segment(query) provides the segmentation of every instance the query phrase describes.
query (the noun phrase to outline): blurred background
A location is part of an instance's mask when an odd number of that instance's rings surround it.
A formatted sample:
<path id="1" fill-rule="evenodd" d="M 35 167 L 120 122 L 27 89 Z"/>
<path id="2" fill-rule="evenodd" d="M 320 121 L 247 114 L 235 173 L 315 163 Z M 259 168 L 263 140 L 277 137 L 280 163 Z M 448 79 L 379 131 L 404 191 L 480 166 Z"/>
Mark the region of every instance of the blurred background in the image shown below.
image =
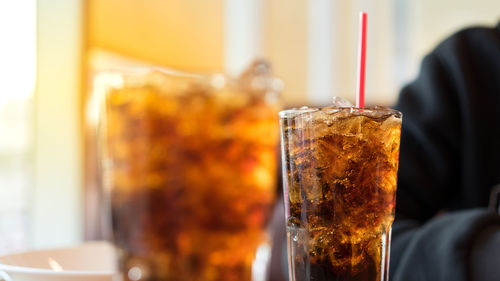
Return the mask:
<path id="1" fill-rule="evenodd" d="M 379 1 L 361 0 L 346 1 L 336 0 L 141 0 L 21 0 L 0 2 L 0 158 L 0 253 L 6 251 L 74 244 L 87 239 L 101 238 L 103 232 L 99 218 L 100 198 L 96 171 L 94 135 L 95 115 L 92 106 L 90 91 L 92 75 L 102 69 L 138 64 L 152 64 L 199 72 L 222 71 L 237 74 L 255 57 L 265 57 L 272 62 L 275 72 L 285 83 L 283 101 L 286 106 L 302 104 L 328 104 L 334 95 L 354 101 L 358 18 L 360 9 L 368 12 L 367 104 L 390 105 L 394 103 L 399 89 L 417 75 L 420 59 L 440 41 L 456 30 L 471 25 L 495 25 L 500 18 L 500 2 L 491 0 L 468 1 L 464 0 L 383 0 Z"/>

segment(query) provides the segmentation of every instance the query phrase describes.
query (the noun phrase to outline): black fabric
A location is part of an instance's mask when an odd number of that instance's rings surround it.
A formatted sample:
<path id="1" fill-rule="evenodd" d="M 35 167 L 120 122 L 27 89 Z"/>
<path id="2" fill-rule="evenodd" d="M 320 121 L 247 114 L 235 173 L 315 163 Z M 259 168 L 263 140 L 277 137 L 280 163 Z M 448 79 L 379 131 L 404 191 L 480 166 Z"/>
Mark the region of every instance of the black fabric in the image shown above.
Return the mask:
<path id="1" fill-rule="evenodd" d="M 499 217 L 484 210 L 475 209 L 487 206 L 491 188 L 500 182 L 500 25 L 495 28 L 473 28 L 461 31 L 446 40 L 424 59 L 418 79 L 402 90 L 396 107 L 403 115 L 396 215 L 393 231 L 393 241 L 391 253 L 391 281 L 434 280 L 479 280 L 470 271 L 470 253 L 476 239 L 483 230 L 500 223 Z M 497 257 L 500 261 L 500 251 Z"/>
<path id="2" fill-rule="evenodd" d="M 474 239 L 484 229 L 496 224 L 500 225 L 500 218 L 495 214 L 482 209 L 473 209 L 475 210 L 458 211 L 445 215 L 439 216 L 420 226 L 409 229 L 401 230 L 398 223 L 393 230 L 396 238 L 392 245 L 393 249 L 404 249 L 404 251 L 393 251 L 391 258 L 391 266 L 395 268 L 391 280 L 404 280 L 408 281 L 417 280 L 452 280 L 456 281 L 467 280 L 477 280 L 474 275 L 469 273 L 467 265 L 473 261 L 467 257 L 472 247 Z M 477 264 L 474 272 L 486 272 L 488 269 L 483 267 L 483 264 Z M 481 252 L 476 255 L 485 258 L 489 253 Z M 500 256 L 500 252 L 498 252 L 496 261 Z M 500 280 L 500 276 L 496 276 L 496 280 Z M 495 269 L 489 269 L 490 272 Z"/>
<path id="3" fill-rule="evenodd" d="M 496 281 L 500 280 L 500 269 L 498 256 L 500 252 L 500 225 L 495 225 L 489 227 L 482 231 L 481 235 L 478 236 L 472 248 L 470 256 L 470 275 L 474 277 L 475 280 L 490 281 Z"/>

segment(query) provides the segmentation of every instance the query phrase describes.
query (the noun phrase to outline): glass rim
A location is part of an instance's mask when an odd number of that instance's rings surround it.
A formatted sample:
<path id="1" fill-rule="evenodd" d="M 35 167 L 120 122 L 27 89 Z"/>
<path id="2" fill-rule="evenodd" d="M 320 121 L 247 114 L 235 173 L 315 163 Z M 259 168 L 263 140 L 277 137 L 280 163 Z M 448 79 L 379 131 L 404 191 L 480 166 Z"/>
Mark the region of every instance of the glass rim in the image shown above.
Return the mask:
<path id="1" fill-rule="evenodd" d="M 399 111 L 388 107 L 379 106 L 375 106 L 360 108 L 353 106 L 350 107 L 338 106 L 312 107 L 306 106 L 301 107 L 297 107 L 283 110 L 279 112 L 279 117 L 282 119 L 293 118 L 306 115 L 310 116 L 316 113 L 323 113 L 328 115 L 332 115 L 339 112 L 346 111 L 350 114 L 361 115 L 369 116 L 373 114 L 393 115 L 396 117 L 401 118 L 403 114 Z"/>
<path id="2" fill-rule="evenodd" d="M 219 72 L 205 73 L 184 71 L 166 67 L 158 66 L 135 66 L 133 67 L 126 67 L 114 69 L 105 69 L 97 71 L 92 78 L 94 86 L 101 85 L 107 88 L 121 88 L 125 86 L 140 86 L 148 84 L 153 84 L 158 81 L 146 79 L 148 76 L 157 74 L 161 75 L 161 79 L 176 78 L 185 79 L 185 85 L 202 85 L 213 89 L 218 90 L 230 87 L 237 88 L 243 85 L 240 73 L 240 76 L 229 73 Z M 284 88 L 282 80 L 272 73 L 263 79 L 256 74 L 255 78 L 258 78 L 250 86 L 255 90 L 281 94 Z"/>

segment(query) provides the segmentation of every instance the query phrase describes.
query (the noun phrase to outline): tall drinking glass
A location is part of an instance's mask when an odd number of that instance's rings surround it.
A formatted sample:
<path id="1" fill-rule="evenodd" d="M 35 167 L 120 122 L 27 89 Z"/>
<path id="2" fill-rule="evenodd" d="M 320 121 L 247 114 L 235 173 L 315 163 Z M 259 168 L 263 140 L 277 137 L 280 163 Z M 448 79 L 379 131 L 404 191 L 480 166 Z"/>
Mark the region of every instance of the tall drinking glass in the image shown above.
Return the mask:
<path id="1" fill-rule="evenodd" d="M 391 230 L 394 215 L 401 121 L 401 113 L 391 109 L 378 107 L 362 109 L 332 106 L 324 108 L 305 108 L 288 110 L 280 112 L 280 118 L 282 142 L 282 154 L 287 230 L 290 281 L 320 281 L 324 280 L 353 281 L 373 281 L 388 280 L 389 251 Z"/>
<path id="2" fill-rule="evenodd" d="M 95 88 L 101 98 L 100 136 L 103 183 L 109 194 L 112 213 L 111 217 L 114 243 L 118 250 L 119 266 L 124 280 L 166 281 L 217 280 L 265 280 L 270 250 L 270 242 L 266 228 L 275 198 L 276 171 L 279 136 L 278 103 L 279 81 L 272 77 L 266 63 L 256 63 L 236 80 L 223 75 L 200 75 L 160 71 L 151 71 L 131 73 L 107 73 L 96 76 Z"/>

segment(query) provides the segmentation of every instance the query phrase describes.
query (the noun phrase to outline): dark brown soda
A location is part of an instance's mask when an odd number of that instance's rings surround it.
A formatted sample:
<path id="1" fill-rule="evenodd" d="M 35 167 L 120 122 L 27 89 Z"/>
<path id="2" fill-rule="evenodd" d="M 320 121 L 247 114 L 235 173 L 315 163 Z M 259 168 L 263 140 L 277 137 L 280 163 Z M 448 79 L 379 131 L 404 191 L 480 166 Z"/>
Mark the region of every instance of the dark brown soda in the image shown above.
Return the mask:
<path id="1" fill-rule="evenodd" d="M 360 110 L 352 108 L 339 108 L 332 107 L 317 110 L 307 109 L 282 116 L 283 165 L 285 186 L 285 203 L 287 207 L 287 226 L 291 273 L 291 281 L 302 281 L 306 280 L 371 281 L 386 280 L 389 259 L 390 229 L 394 216 L 401 119 L 400 113 L 389 109 L 377 108 Z"/>

